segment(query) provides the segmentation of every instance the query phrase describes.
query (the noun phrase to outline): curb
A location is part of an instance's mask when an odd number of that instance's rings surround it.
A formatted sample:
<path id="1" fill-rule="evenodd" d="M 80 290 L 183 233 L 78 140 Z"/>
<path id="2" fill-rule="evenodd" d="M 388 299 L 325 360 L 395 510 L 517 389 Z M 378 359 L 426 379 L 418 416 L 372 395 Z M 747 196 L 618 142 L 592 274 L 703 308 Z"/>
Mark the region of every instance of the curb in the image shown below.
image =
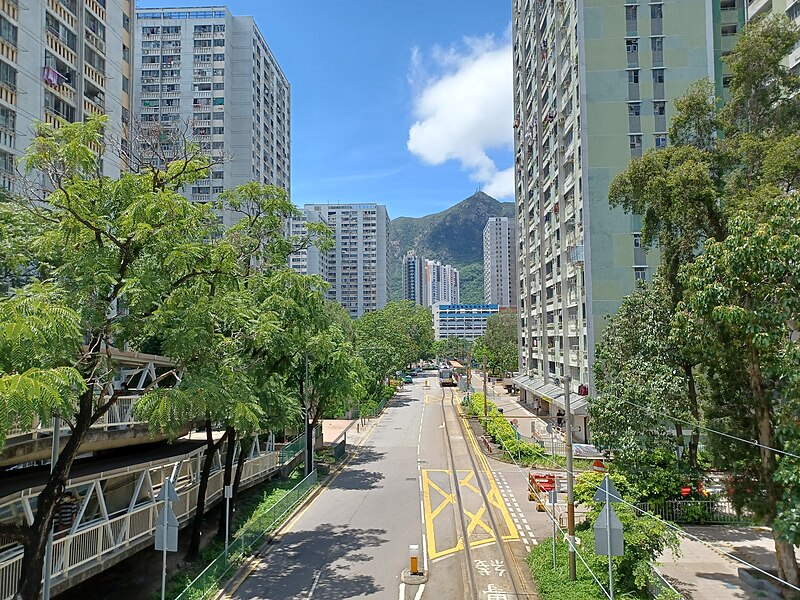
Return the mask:
<path id="1" fill-rule="evenodd" d="M 237 570 L 216 595 L 212 596 L 213 600 L 230 600 L 232 596 L 257 567 L 263 557 L 267 556 L 271 550 L 270 546 L 281 539 L 286 527 L 319 496 L 338 475 L 358 456 L 361 445 L 354 446 L 358 449 L 350 455 L 347 460 L 341 463 L 322 480 L 313 491 L 299 504 L 276 530 L 267 536 L 265 541 Z M 380 415 L 376 418 L 364 437 L 365 440 L 371 435 L 384 413 L 382 410 Z M 394 397 L 386 403 L 387 407 L 394 399 Z"/>

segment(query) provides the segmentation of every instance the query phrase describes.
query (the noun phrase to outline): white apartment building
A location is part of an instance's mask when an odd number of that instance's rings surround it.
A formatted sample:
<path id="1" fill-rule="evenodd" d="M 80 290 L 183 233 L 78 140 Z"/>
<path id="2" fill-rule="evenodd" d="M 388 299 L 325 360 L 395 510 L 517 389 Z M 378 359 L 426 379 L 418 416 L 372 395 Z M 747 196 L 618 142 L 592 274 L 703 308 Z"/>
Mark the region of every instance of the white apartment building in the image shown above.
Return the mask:
<path id="1" fill-rule="evenodd" d="M 444 302 L 457 305 L 460 301 L 460 278 L 458 269 L 450 265 L 431 260 L 424 260 L 424 266 L 422 272 L 422 304 L 429 307 L 438 302 Z"/>
<path id="2" fill-rule="evenodd" d="M 334 248 L 327 253 L 326 260 L 327 274 L 325 278 L 329 284 L 329 299 L 338 302 L 349 311 L 352 318 L 358 318 L 364 314 L 384 307 L 388 301 L 389 293 L 388 262 L 388 229 L 389 217 L 385 206 L 376 204 L 306 204 L 304 208 L 308 216 L 309 211 L 317 213 L 333 232 Z M 321 271 L 313 271 L 308 261 L 307 273 L 324 275 Z"/>
<path id="3" fill-rule="evenodd" d="M 502 307 L 516 306 L 518 293 L 517 242 L 516 229 L 514 220 L 506 217 L 493 217 L 488 220 L 483 232 L 484 284 L 484 302 L 491 304 L 498 304 Z"/>
<path id="4" fill-rule="evenodd" d="M 131 22 L 132 0 L 32 0 L 22 3 L 15 0 L 1 0 L 0 5 L 0 187 L 8 190 L 15 189 L 16 162 L 33 139 L 33 123 L 38 120 L 58 127 L 63 121 L 78 122 L 91 115 L 109 114 L 105 143 L 110 148 L 103 161 L 104 174 L 114 178 L 120 174 L 121 162 L 115 150 L 127 143 L 130 102 L 129 97 L 131 70 Z"/>
<path id="5" fill-rule="evenodd" d="M 402 270 L 401 274 L 402 280 L 402 288 L 403 300 L 408 300 L 421 305 L 423 304 L 423 267 L 424 259 L 418 257 L 413 250 L 409 250 L 402 260 Z"/>
<path id="6" fill-rule="evenodd" d="M 432 307 L 434 333 L 436 340 L 453 337 L 462 338 L 473 340 L 483 335 L 486 329 L 486 323 L 489 317 L 499 312 L 500 307 L 496 304 L 463 304 L 444 302 L 435 302 Z"/>
<path id="7" fill-rule="evenodd" d="M 151 8 L 136 10 L 136 65 L 133 106 L 135 118 L 142 122 L 142 127 L 159 128 L 163 140 L 186 128 L 189 138 L 200 144 L 214 164 L 208 179 L 197 181 L 184 191 L 189 201 L 214 202 L 222 191 L 252 181 L 275 185 L 290 191 L 290 85 L 251 16 L 233 16 L 225 5 L 201 8 Z M 221 214 L 224 225 L 232 225 L 237 219 L 236 214 Z"/>
<path id="8" fill-rule="evenodd" d="M 288 259 L 290 268 L 303 275 L 318 275 L 327 281 L 328 277 L 328 252 L 321 252 L 316 246 L 310 245 L 309 247 L 291 254 Z M 308 234 L 306 223 L 321 223 L 327 225 L 323 215 L 314 210 L 302 209 L 300 217 L 287 219 L 287 232 L 293 239 L 302 239 Z"/>

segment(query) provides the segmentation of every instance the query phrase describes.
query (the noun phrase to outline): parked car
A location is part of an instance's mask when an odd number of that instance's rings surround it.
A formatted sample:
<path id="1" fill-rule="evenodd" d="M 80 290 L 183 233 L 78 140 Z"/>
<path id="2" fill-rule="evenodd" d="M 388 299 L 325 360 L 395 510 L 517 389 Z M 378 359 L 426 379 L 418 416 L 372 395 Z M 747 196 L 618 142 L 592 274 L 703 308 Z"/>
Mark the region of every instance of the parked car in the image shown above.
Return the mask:
<path id="1" fill-rule="evenodd" d="M 406 383 L 413 383 L 413 379 L 412 376 L 407 374 L 403 378 L 403 382 Z"/>

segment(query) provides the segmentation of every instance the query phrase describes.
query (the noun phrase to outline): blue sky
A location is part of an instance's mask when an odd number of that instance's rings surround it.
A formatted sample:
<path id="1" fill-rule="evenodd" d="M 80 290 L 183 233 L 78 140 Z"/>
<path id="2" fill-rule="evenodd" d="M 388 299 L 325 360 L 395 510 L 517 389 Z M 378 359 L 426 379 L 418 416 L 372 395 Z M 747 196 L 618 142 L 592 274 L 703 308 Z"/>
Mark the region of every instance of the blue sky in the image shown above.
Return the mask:
<path id="1" fill-rule="evenodd" d="M 511 0 L 232 0 L 227 4 L 235 15 L 253 15 L 292 87 L 292 200 L 297 204 L 325 202 L 376 202 L 388 205 L 390 217 L 423 215 L 441 211 L 473 193 L 478 187 L 501 200 L 513 200 L 512 147 L 513 118 L 510 41 Z M 138 0 L 137 7 L 211 5 L 203 2 L 165 2 Z"/>

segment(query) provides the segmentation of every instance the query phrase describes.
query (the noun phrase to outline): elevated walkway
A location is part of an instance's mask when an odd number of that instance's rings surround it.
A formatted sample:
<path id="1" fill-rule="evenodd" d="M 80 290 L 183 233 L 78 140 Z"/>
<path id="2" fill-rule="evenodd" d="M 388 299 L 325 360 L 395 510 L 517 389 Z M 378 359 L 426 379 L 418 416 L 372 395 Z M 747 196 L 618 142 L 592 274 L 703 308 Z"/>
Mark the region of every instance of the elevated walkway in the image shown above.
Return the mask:
<path id="1" fill-rule="evenodd" d="M 154 444 L 137 447 L 135 453 L 118 450 L 107 456 L 76 461 L 66 491 L 75 495 L 78 508 L 71 526 L 57 533 L 54 541 L 51 577 L 53 593 L 60 592 L 153 544 L 158 504 L 155 500 L 166 478 L 175 483 L 178 500 L 172 505 L 181 527 L 187 523 L 195 513 L 201 471 L 205 455 L 205 444 L 202 436 L 195 434 L 171 444 Z M 47 479 L 49 469 L 46 465 L 6 472 L 0 483 L 0 520 L 32 523 L 38 495 Z M 248 488 L 278 473 L 281 469 L 297 463 L 303 456 L 302 443 L 287 444 L 283 449 L 277 449 L 272 439 L 256 438 L 244 465 L 240 489 Z M 15 595 L 21 570 L 22 548 L 16 544 L 4 544 L 0 539 L 0 600 L 10 600 Z M 225 454 L 224 449 L 215 453 L 206 496 L 206 507 L 210 508 L 222 498 Z"/>

